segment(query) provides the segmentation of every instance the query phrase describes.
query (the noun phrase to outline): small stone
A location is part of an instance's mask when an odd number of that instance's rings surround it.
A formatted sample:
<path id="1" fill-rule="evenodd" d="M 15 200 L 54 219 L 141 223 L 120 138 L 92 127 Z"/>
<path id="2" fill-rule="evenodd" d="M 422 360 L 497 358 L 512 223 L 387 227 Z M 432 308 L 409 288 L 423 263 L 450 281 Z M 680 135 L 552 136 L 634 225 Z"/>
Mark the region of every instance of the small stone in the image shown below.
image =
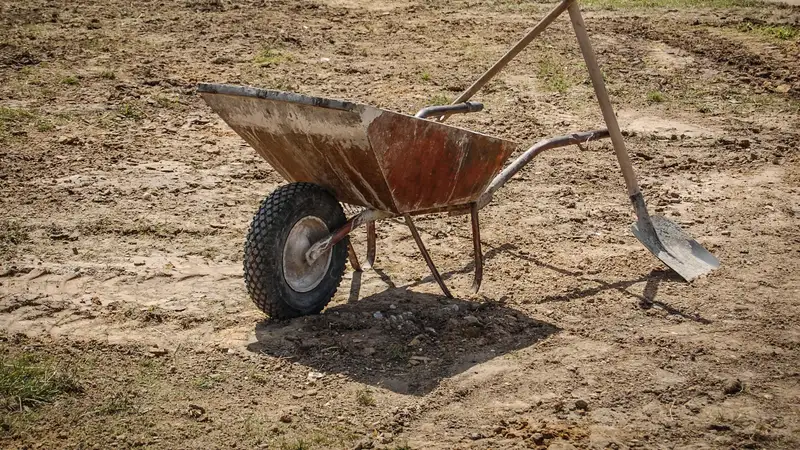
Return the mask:
<path id="1" fill-rule="evenodd" d="M 732 380 L 727 382 L 724 386 L 723 390 L 726 395 L 733 395 L 737 394 L 743 390 L 742 382 L 738 379 Z"/>
<path id="2" fill-rule="evenodd" d="M 585 400 L 581 399 L 580 399 L 575 402 L 575 405 L 576 409 L 585 411 L 589 408 L 588 404 Z"/>
<path id="3" fill-rule="evenodd" d="M 303 393 L 295 392 L 296 393 L 292 393 L 292 395 L 291 395 L 293 399 L 299 399 L 304 397 L 304 395 Z"/>
<path id="4" fill-rule="evenodd" d="M 472 324 L 480 324 L 480 322 L 475 316 L 469 315 L 467 316 L 465 316 L 464 319 L 467 323 Z"/>
<path id="5" fill-rule="evenodd" d="M 425 327 L 424 330 L 428 333 L 433 335 L 437 335 L 436 330 L 430 327 Z"/>
<path id="6" fill-rule="evenodd" d="M 376 349 L 372 347 L 366 347 L 363 352 L 365 356 L 369 356 L 373 355 L 376 351 Z"/>
<path id="7" fill-rule="evenodd" d="M 751 143 L 750 142 L 749 140 L 745 139 L 742 140 L 738 142 L 738 144 L 741 148 L 749 148 Z"/>
<path id="8" fill-rule="evenodd" d="M 324 377 L 324 373 L 312 371 L 308 373 L 307 378 L 308 381 L 315 381 L 320 379 Z"/>
<path id="9" fill-rule="evenodd" d="M 65 145 L 77 145 L 81 143 L 81 141 L 79 137 L 75 136 L 63 136 L 59 137 L 57 142 L 60 144 Z"/>
<path id="10" fill-rule="evenodd" d="M 281 416 L 279 420 L 283 423 L 291 423 L 293 419 L 292 418 L 289 414 L 285 414 Z"/>
<path id="11" fill-rule="evenodd" d="M 395 304 L 390 304 L 389 309 L 394 310 L 397 308 Z"/>
<path id="12" fill-rule="evenodd" d="M 169 350 L 165 349 L 156 347 L 158 346 L 154 346 L 147 350 L 153 356 L 162 356 L 167 354 Z"/>
<path id="13" fill-rule="evenodd" d="M 148 192 L 146 192 L 142 197 L 143 200 L 148 201 L 152 200 L 153 196 L 152 193 Z"/>
<path id="14" fill-rule="evenodd" d="M 459 310 L 459 309 L 458 305 L 452 304 L 453 305 L 448 305 L 442 308 L 444 310 L 442 311 L 451 312 L 458 312 Z"/>
<path id="15" fill-rule="evenodd" d="M 408 345 L 412 347 L 416 347 L 421 345 L 422 341 L 425 337 L 425 335 L 421 334 L 416 336 L 410 341 Z"/>
<path id="16" fill-rule="evenodd" d="M 380 320 L 384 318 L 384 315 L 379 311 L 377 311 L 373 313 L 373 317 L 376 319 Z"/>
<path id="17" fill-rule="evenodd" d="M 384 444 L 388 444 L 393 442 L 393 434 L 389 432 L 385 432 L 381 437 L 381 443 Z"/>
<path id="18" fill-rule="evenodd" d="M 471 433 L 468 437 L 472 440 L 479 440 L 483 438 L 484 436 L 480 433 Z"/>
<path id="19" fill-rule="evenodd" d="M 544 443 L 544 439 L 545 439 L 542 433 L 534 433 L 531 437 L 533 441 L 536 445 L 541 445 Z"/>

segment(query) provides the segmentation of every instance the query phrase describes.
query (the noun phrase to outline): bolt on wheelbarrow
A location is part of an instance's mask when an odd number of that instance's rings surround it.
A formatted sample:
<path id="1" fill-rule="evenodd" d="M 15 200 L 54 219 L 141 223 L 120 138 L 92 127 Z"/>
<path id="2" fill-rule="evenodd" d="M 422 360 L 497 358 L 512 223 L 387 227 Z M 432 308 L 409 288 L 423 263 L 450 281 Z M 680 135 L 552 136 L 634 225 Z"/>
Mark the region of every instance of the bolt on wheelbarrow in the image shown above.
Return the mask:
<path id="1" fill-rule="evenodd" d="M 638 220 L 632 225 L 633 234 L 659 259 L 688 282 L 720 266 L 718 260 L 672 221 L 648 213 L 596 60 L 585 27 L 577 0 L 563 0 L 451 105 L 426 107 L 413 116 L 355 103 L 256 88 L 218 84 L 200 84 L 197 88 L 208 105 L 290 183 L 278 188 L 263 201 L 250 226 L 244 250 L 245 284 L 254 302 L 271 318 L 282 319 L 321 312 L 333 296 L 342 278 L 347 258 L 355 271 L 362 268 L 347 235 L 364 224 L 367 230 L 367 268 L 375 263 L 377 221 L 402 216 L 437 283 L 447 297 L 452 297 L 423 243 L 412 217 L 431 213 L 469 214 L 471 218 L 475 266 L 474 292 L 480 288 L 483 268 L 478 211 L 490 202 L 494 193 L 535 157 L 547 150 L 610 137 Z M 511 141 L 444 124 L 449 115 L 482 111 L 481 103 L 467 101 L 565 10 L 569 13 L 607 128 L 548 139 L 536 143 L 504 168 L 517 145 Z M 360 206 L 362 210 L 347 219 L 342 204 Z"/>

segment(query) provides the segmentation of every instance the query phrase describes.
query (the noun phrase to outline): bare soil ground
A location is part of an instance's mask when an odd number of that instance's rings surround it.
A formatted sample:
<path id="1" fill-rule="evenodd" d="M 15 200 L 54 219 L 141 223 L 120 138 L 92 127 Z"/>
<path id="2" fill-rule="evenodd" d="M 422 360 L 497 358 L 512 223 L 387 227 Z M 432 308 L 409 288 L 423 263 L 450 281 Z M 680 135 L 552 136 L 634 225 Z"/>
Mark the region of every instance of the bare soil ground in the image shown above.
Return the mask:
<path id="1" fill-rule="evenodd" d="M 800 8 L 743 1 L 663 2 L 594 1 L 585 7 L 586 20 L 651 208 L 679 222 L 722 260 L 722 269 L 691 284 L 683 283 L 640 245 L 627 229 L 633 218 L 610 143 L 553 151 L 528 166 L 481 214 L 487 274 L 480 294 L 471 296 L 471 243 L 467 218 L 436 216 L 418 220 L 422 235 L 457 299 L 442 298 L 402 222 L 380 223 L 377 271 L 347 274 L 335 298 L 321 315 L 272 324 L 248 301 L 241 266 L 243 236 L 259 201 L 284 181 L 211 112 L 194 91 L 197 82 L 228 82 L 352 100 L 406 112 L 455 96 L 553 5 L 535 2 L 458 0 L 449 2 L 319 0 L 80 1 L 0 1 L 0 327 L 4 377 L 0 445 L 4 448 L 552 448 L 800 448 L 800 51 Z M 563 17 L 477 97 L 487 109 L 452 123 L 529 144 L 543 137 L 596 128 L 602 123 L 568 20 Z M 42 401 L 23 402 L 7 384 L 17 362 L 69 374 L 78 386 Z"/>

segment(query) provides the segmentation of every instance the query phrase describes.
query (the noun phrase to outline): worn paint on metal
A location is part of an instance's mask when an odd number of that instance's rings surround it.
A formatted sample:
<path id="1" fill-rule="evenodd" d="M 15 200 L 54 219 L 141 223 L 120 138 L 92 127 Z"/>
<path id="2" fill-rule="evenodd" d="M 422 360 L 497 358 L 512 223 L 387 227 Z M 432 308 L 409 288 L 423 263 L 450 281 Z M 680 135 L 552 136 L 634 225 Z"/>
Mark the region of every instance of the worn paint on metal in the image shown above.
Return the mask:
<path id="1" fill-rule="evenodd" d="M 222 85 L 201 85 L 198 89 L 211 108 L 287 180 L 312 182 L 331 190 L 339 201 L 398 214 L 468 203 L 476 200 L 515 148 L 514 143 L 467 130 L 359 104 L 246 87 Z"/>
<path id="2" fill-rule="evenodd" d="M 472 202 L 480 196 L 490 180 L 501 168 L 516 146 L 511 142 L 447 125 L 390 112 L 385 112 L 372 121 L 368 129 L 369 139 L 392 194 L 393 200 L 398 212 L 409 212 Z"/>

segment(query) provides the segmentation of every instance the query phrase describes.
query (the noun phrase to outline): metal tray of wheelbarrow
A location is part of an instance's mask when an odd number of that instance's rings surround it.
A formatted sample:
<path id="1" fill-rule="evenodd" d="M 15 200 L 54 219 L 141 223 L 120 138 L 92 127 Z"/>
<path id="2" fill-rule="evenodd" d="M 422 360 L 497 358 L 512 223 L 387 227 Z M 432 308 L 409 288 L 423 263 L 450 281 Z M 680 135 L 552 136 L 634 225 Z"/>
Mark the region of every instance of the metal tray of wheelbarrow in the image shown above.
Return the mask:
<path id="1" fill-rule="evenodd" d="M 466 204 L 476 201 L 516 147 L 513 142 L 452 126 L 370 106 L 341 101 L 249 87 L 215 84 L 200 84 L 197 89 L 208 105 L 276 170 L 289 182 L 311 182 L 327 188 L 342 202 L 399 214 L 425 211 Z"/>

